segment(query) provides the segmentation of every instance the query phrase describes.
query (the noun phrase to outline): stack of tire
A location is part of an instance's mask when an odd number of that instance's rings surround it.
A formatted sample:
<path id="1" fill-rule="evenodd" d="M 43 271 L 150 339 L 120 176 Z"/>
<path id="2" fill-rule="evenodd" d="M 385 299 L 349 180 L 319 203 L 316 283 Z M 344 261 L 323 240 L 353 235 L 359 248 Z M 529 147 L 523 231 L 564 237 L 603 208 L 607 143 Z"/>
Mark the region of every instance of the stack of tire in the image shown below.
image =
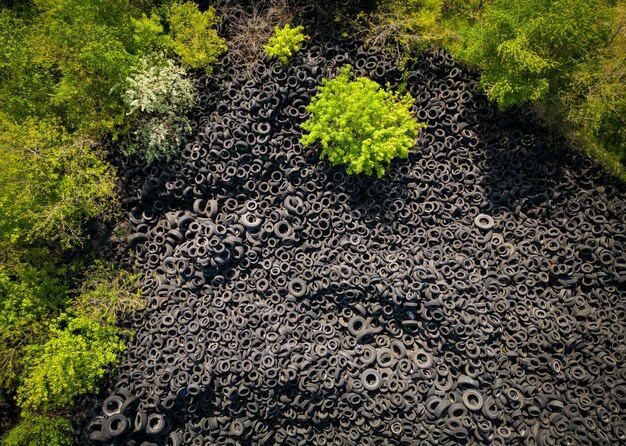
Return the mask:
<path id="1" fill-rule="evenodd" d="M 382 56 L 318 24 L 308 14 L 303 23 L 311 39 L 287 67 L 274 60 L 259 60 L 250 76 L 227 55 L 212 77 L 205 79 L 195 133 L 178 158 L 149 165 L 128 158 L 120 165 L 132 235 L 126 240 L 131 254 L 117 258 L 142 273 L 147 309 L 134 320 L 136 335 L 105 399 L 91 403 L 89 419 L 75 430 L 83 443 L 138 445 L 229 445 L 538 444 L 618 444 L 626 441 L 626 278 L 624 185 L 610 178 L 588 160 L 564 150 L 556 153 L 545 148 L 545 133 L 525 115 L 499 112 L 473 90 L 474 78 L 442 51 L 428 51 L 402 72 Z M 407 160 L 395 161 L 383 179 L 346 175 L 344 169 L 318 160 L 318 150 L 298 144 L 307 105 L 324 77 L 336 75 L 349 62 L 358 74 L 398 88 L 402 83 L 414 97 L 416 118 L 429 124 Z"/>

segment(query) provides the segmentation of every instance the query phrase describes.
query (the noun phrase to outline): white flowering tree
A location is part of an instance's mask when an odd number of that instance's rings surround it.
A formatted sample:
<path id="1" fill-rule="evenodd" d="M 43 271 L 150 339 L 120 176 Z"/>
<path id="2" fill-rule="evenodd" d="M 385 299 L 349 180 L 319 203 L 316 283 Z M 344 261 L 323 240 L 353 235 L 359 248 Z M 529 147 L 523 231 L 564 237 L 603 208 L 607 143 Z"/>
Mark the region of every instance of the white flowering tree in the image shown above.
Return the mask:
<path id="1" fill-rule="evenodd" d="M 170 60 L 163 57 L 153 55 L 142 60 L 137 70 L 126 80 L 127 88 L 123 95 L 123 99 L 129 109 L 128 114 L 136 116 L 136 126 L 133 132 L 134 139 L 125 145 L 125 150 L 127 154 L 140 153 L 149 162 L 163 157 L 167 158 L 177 153 L 182 143 L 185 135 L 191 131 L 191 126 L 187 114 L 197 102 L 197 93 L 192 81 L 183 68 L 179 67 Z"/>

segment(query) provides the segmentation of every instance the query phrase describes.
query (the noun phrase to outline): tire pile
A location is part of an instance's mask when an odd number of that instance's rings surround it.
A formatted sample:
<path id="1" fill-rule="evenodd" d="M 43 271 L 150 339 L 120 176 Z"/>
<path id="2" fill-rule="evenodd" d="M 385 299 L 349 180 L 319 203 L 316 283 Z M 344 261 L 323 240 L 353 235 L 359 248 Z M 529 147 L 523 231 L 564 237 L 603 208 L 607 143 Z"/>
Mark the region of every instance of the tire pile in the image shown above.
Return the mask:
<path id="1" fill-rule="evenodd" d="M 546 150 L 543 132 L 526 117 L 497 111 L 473 90 L 473 77 L 442 51 L 428 52 L 402 73 L 383 57 L 317 25 L 309 10 L 303 22 L 311 39 L 288 67 L 271 60 L 259 61 L 250 77 L 228 55 L 205 85 L 195 133 L 179 158 L 149 166 L 129 159 L 121 166 L 132 234 L 122 247 L 133 250 L 125 260 L 144 275 L 142 286 L 148 309 L 134 321 L 135 337 L 106 399 L 91 404 L 89 419 L 74 426 L 82 444 L 150 445 L 429 445 L 458 444 L 614 445 L 626 442 L 626 204 L 623 185 L 602 174 L 589 160 L 569 154 L 557 155 Z M 398 88 L 403 83 L 415 98 L 415 116 L 429 125 L 407 160 L 395 161 L 383 180 L 346 175 L 343 169 L 318 160 L 318 150 L 298 144 L 306 106 L 324 77 L 333 76 L 349 62 L 358 74 Z"/>

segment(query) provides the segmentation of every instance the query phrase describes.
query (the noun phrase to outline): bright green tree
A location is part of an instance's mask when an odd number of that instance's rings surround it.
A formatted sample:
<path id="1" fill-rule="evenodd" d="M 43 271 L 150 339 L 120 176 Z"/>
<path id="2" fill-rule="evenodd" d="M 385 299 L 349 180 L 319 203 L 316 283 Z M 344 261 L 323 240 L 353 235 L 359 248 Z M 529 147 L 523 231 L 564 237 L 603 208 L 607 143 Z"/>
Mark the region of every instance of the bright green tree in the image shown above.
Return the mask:
<path id="1" fill-rule="evenodd" d="M 137 277 L 106 263 L 97 263 L 83 272 L 84 277 L 77 289 L 69 294 L 65 279 L 68 269 L 42 260 L 36 265 L 20 264 L 4 265 L 0 263 L 0 373 L 0 393 L 16 393 L 16 399 L 21 410 L 21 421 L 0 442 L 1 446 L 18 445 L 70 445 L 66 421 L 55 416 L 73 405 L 79 395 L 95 392 L 104 373 L 119 362 L 129 333 L 118 326 L 119 318 L 142 309 L 144 304 L 137 286 Z"/>
<path id="2" fill-rule="evenodd" d="M 71 406 L 77 396 L 97 391 L 98 379 L 102 377 L 110 365 L 117 363 L 120 359 L 119 354 L 127 348 L 122 337 L 127 333 L 116 325 L 120 316 L 124 314 L 131 314 L 143 307 L 141 293 L 135 290 L 137 277 L 106 264 L 97 264 L 85 272 L 85 278 L 78 296 L 65 312 L 49 324 L 49 331 L 44 341 L 33 343 L 24 348 L 24 371 L 17 393 L 18 404 L 26 413 L 51 411 L 59 408 Z"/>
<path id="3" fill-rule="evenodd" d="M 111 89 L 123 81 L 136 63 L 137 50 L 131 18 L 140 15 L 130 0 L 33 0 L 36 14 L 23 45 L 31 55 L 31 63 L 55 75 L 55 84 L 49 92 L 48 109 L 50 113 L 61 119 L 61 123 L 67 130 L 110 130 L 123 121 L 124 116 L 122 103 L 118 96 L 110 95 Z"/>
<path id="4" fill-rule="evenodd" d="M 347 173 L 362 174 L 383 176 L 393 158 L 407 158 L 420 128 L 426 127 L 424 123 L 418 123 L 411 114 L 413 99 L 409 94 L 403 95 L 383 89 L 375 81 L 362 77 L 354 78 L 349 64 L 332 80 L 324 79 L 317 95 L 313 97 L 307 109 L 310 115 L 308 120 L 300 125 L 304 132 L 300 142 L 307 145 L 319 141 L 322 147 L 321 158 L 328 158 L 333 165 L 347 164 Z"/>
<path id="5" fill-rule="evenodd" d="M 469 62 L 478 65 L 482 70 L 480 83 L 489 98 L 497 102 L 500 107 L 506 107 L 530 101 L 546 100 L 552 97 L 566 85 L 568 76 L 578 64 L 606 42 L 609 36 L 608 9 L 600 0 L 495 0 L 487 6 L 482 20 L 466 36 L 466 46 L 461 55 Z"/>
<path id="6" fill-rule="evenodd" d="M 72 405 L 77 396 L 97 390 L 97 380 L 103 376 L 108 365 L 116 361 L 119 352 L 125 350 L 125 345 L 118 336 L 119 329 L 113 326 L 103 326 L 97 322 L 84 317 L 69 317 L 61 316 L 50 327 L 50 337 L 45 343 L 29 345 L 25 350 L 26 371 L 17 392 L 17 399 L 19 406 L 28 411 L 48 411 Z"/>
<path id="7" fill-rule="evenodd" d="M 0 262 L 0 389 L 13 390 L 17 387 L 23 367 L 23 347 L 44 338 L 46 330 L 42 322 L 56 315 L 66 304 L 68 288 L 65 278 L 68 268 L 46 259 L 48 253 L 44 250 L 29 253 L 35 258 L 28 262 L 23 261 L 7 263 Z"/>

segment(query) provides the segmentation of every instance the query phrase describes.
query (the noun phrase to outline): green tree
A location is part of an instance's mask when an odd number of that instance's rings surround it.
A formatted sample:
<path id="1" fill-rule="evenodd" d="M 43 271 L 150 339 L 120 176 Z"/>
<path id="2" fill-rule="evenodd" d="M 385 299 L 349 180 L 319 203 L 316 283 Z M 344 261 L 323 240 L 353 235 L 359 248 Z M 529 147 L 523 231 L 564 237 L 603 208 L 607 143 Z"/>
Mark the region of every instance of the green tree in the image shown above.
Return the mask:
<path id="1" fill-rule="evenodd" d="M 11 9 L 0 9 L 0 109 L 4 115 L 19 122 L 29 117 L 43 117 L 48 113 L 49 107 L 48 101 L 56 82 L 56 76 L 51 72 L 33 62 L 34 56 L 34 49 L 29 43 L 32 33 L 32 26 L 33 18 L 23 13 L 19 13 Z"/>
<path id="2" fill-rule="evenodd" d="M 2 121 L 0 114 L 0 151 L 3 161 L 0 167 L 0 245 L 16 245 L 27 243 L 55 243 L 63 247 L 75 246 L 82 240 L 84 224 L 88 219 L 109 214 L 115 208 L 115 174 L 100 152 L 91 148 L 93 142 L 86 139 L 73 138 L 52 122 L 27 118 L 21 125 L 8 120 Z"/>
<path id="3" fill-rule="evenodd" d="M 17 400 L 20 407 L 26 411 L 45 412 L 72 405 L 77 396 L 97 391 L 97 380 L 103 376 L 109 364 L 116 362 L 118 354 L 127 347 L 119 337 L 119 328 L 112 326 L 104 325 L 85 317 L 69 317 L 62 314 L 50 327 L 49 338 L 45 343 L 28 345 L 24 351 L 25 372 L 17 392 Z"/>
<path id="4" fill-rule="evenodd" d="M 23 261 L 0 262 L 0 389 L 11 391 L 16 388 L 23 368 L 23 348 L 45 337 L 45 328 L 41 323 L 56 315 L 66 304 L 68 288 L 65 277 L 69 269 L 49 260 L 45 260 L 49 255 L 44 249 L 28 253 L 34 258 Z"/>
<path id="5" fill-rule="evenodd" d="M 227 48 L 224 39 L 218 36 L 215 26 L 219 21 L 219 17 L 215 13 L 215 8 L 210 7 L 204 12 L 200 12 L 197 5 L 193 2 L 173 3 L 169 10 L 169 21 L 171 41 L 170 45 L 175 54 L 179 55 L 182 65 L 193 69 L 202 68 L 208 72 L 212 72 L 212 65 Z"/>
<path id="6" fill-rule="evenodd" d="M 597 56 L 580 65 L 571 75 L 570 89 L 560 96 L 557 107 L 565 112 L 568 131 L 576 145 L 604 162 L 607 167 L 615 174 L 626 180 L 626 6 L 625 2 L 618 2 L 613 10 L 611 23 L 612 35 L 608 45 L 599 49 Z"/>
<path id="7" fill-rule="evenodd" d="M 375 173 L 380 177 L 384 174 L 392 159 L 408 157 L 409 150 L 413 145 L 419 129 L 426 126 L 422 123 L 418 123 L 411 114 L 413 99 L 409 94 L 403 95 L 382 89 L 375 81 L 362 77 L 354 79 L 349 64 L 332 80 L 324 79 L 318 93 L 307 108 L 310 118 L 300 125 L 304 132 L 300 142 L 307 145 L 319 141 L 322 147 L 321 158 L 328 158 L 333 165 L 347 164 L 347 173 L 364 173 L 368 175 Z"/>
<path id="8" fill-rule="evenodd" d="M 61 414 L 75 402 L 76 397 L 97 390 L 100 377 L 120 360 L 129 332 L 119 327 L 120 319 L 142 309 L 144 304 L 137 286 L 138 277 L 106 263 L 97 263 L 82 272 L 83 278 L 78 288 L 70 294 L 67 279 L 70 268 L 51 261 L 44 261 L 46 252 L 33 253 L 32 249 L 26 252 L 28 262 L 0 262 L 0 394 L 15 395 L 21 411 L 22 421 L 2 439 L 2 445 L 65 444 L 67 437 L 60 429 L 58 437 L 48 430 L 53 426 L 61 427 L 67 424 L 54 414 Z"/>
<path id="9" fill-rule="evenodd" d="M 123 103 L 118 96 L 110 94 L 112 88 L 124 80 L 137 62 L 137 46 L 133 32 L 132 18 L 141 15 L 129 0 L 33 0 L 36 14 L 23 45 L 32 55 L 30 62 L 55 76 L 54 86 L 50 89 L 47 111 L 58 119 L 67 130 L 96 131 L 111 130 L 124 121 Z"/>
<path id="10" fill-rule="evenodd" d="M 504 107 L 521 104 L 525 102 L 547 100 L 553 97 L 567 85 L 568 76 L 578 64 L 604 44 L 610 35 L 607 20 L 609 16 L 607 7 L 600 0 L 495 0 L 486 7 L 482 20 L 468 32 L 462 56 L 465 60 L 482 68 L 480 83 L 489 98 Z"/>
<path id="11" fill-rule="evenodd" d="M 129 333 L 117 326 L 119 319 L 143 308 L 143 301 L 137 287 L 137 277 L 105 263 L 97 263 L 82 273 L 84 278 L 73 299 L 62 279 L 67 270 L 50 263 L 45 263 L 36 268 L 26 265 L 0 266 L 0 358 L 3 366 L 0 384 L 5 391 L 17 390 L 17 401 L 26 418 L 29 414 L 52 412 L 72 405 L 77 396 L 97 390 L 98 381 L 109 367 L 117 363 L 125 346 L 124 339 Z M 58 311 L 63 308 L 63 312 L 57 316 Z"/>

